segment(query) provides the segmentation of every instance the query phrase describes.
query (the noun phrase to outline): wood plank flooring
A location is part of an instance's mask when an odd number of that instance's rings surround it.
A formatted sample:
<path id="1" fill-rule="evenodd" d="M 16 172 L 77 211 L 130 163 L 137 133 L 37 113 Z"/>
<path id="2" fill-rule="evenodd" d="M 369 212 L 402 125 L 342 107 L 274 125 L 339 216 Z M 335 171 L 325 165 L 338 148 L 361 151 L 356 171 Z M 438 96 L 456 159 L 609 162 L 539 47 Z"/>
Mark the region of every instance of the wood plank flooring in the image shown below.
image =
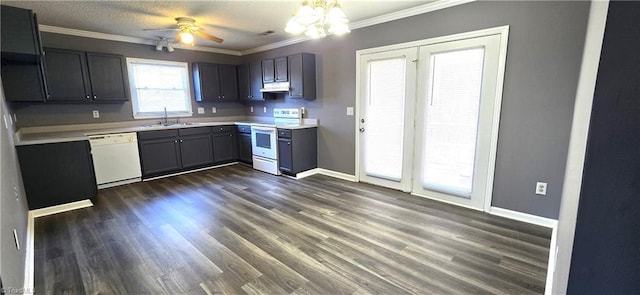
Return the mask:
<path id="1" fill-rule="evenodd" d="M 544 289 L 551 230 L 364 184 L 348 182 L 318 175 L 299 180 L 265 174 L 241 164 L 163 179 L 101 190 L 92 207 L 35 219 L 35 290 L 37 294 L 443 294 L 542 294 Z"/>

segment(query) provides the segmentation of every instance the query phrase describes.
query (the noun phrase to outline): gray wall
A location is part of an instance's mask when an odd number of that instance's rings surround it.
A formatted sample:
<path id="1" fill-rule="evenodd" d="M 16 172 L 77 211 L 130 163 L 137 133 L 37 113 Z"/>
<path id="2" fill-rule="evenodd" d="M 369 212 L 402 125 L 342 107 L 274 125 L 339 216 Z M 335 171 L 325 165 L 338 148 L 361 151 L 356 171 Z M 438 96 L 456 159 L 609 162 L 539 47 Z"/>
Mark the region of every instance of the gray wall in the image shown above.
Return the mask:
<path id="1" fill-rule="evenodd" d="M 22 103 L 12 103 L 10 107 L 17 114 L 17 123 L 18 127 L 49 125 L 130 121 L 134 120 L 130 101 L 123 103 L 100 104 Z M 172 53 L 156 51 L 155 46 L 80 37 L 49 33 L 42 33 L 43 46 L 48 47 L 97 52 L 120 54 L 129 57 L 188 62 L 206 62 L 236 64 L 240 64 L 240 57 L 228 55 L 179 49 L 178 48 Z M 192 106 L 195 117 L 228 116 L 240 116 L 244 114 L 243 105 L 239 103 L 199 103 L 192 100 Z M 92 110 L 100 110 L 100 118 L 96 119 L 92 118 Z M 205 114 L 197 115 L 197 107 L 205 107 Z M 212 114 L 210 109 L 214 106 L 218 109 L 216 114 Z M 193 78 L 190 77 L 191 88 L 193 93 Z"/>
<path id="2" fill-rule="evenodd" d="M 244 62 L 304 52 L 317 53 L 319 72 L 318 100 L 310 102 L 280 99 L 270 102 L 249 104 L 245 110 L 247 115 L 269 115 L 273 107 L 306 107 L 310 118 L 318 118 L 320 122 L 318 155 L 319 167 L 350 174 L 355 173 L 355 117 L 346 116 L 346 107 L 355 105 L 356 50 L 370 48 L 505 25 L 510 25 L 510 30 L 493 197 L 494 206 L 551 218 L 557 218 L 563 181 L 575 94 L 589 10 L 589 2 L 583 1 L 566 2 L 544 1 L 480 1 L 378 25 L 355 30 L 351 34 L 341 37 L 332 36 L 243 57 Z M 548 194 L 543 197 L 534 195 L 535 181 L 548 181 Z M 269 107 L 268 113 L 262 113 L 262 106 Z M 256 108 L 252 114 L 247 108 L 252 105 Z"/>
<path id="3" fill-rule="evenodd" d="M 21 177 L 18 166 L 13 140 L 14 127 L 8 120 L 8 123 L 12 125 L 6 126 L 1 117 L 0 120 L 0 167 L 0 251 L 0 272 L 3 282 L 5 288 L 22 288 L 24 283 L 25 257 L 28 209 Z M 0 114 L 9 116 L 7 110 L 3 92 L 0 85 Z M 17 230 L 20 246 L 20 250 L 17 250 L 14 242 L 13 233 L 14 228 Z M 18 199 L 15 195 L 14 187 L 17 187 Z"/>

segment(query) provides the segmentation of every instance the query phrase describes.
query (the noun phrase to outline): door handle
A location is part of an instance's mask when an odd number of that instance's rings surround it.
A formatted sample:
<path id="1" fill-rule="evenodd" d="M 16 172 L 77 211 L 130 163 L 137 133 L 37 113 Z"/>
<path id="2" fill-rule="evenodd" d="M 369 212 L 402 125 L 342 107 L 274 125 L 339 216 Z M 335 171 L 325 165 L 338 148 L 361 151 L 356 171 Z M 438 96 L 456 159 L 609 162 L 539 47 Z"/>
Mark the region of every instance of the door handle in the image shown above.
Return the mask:
<path id="1" fill-rule="evenodd" d="M 365 128 L 359 128 L 359 130 L 362 134 L 365 130 Z"/>

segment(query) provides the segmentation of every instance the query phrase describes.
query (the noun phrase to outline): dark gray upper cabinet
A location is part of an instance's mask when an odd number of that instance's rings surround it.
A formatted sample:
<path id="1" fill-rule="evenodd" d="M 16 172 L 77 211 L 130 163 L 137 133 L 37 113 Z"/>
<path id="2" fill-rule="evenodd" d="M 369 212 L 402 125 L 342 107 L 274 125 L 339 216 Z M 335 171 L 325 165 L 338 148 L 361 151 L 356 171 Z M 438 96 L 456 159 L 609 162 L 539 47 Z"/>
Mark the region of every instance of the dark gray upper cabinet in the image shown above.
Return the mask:
<path id="1" fill-rule="evenodd" d="M 123 56 L 117 55 L 97 53 L 87 53 L 87 61 L 92 90 L 93 99 L 97 101 L 124 101 L 128 100 L 128 84 L 125 61 Z"/>
<path id="2" fill-rule="evenodd" d="M 5 98 L 7 101 L 30 102 L 42 102 L 46 100 L 46 88 L 44 82 L 44 77 L 42 66 L 41 64 L 9 63 L 4 63 L 0 66 Z"/>
<path id="3" fill-rule="evenodd" d="M 259 61 L 249 64 L 245 64 L 238 67 L 239 87 L 239 98 L 242 100 L 259 100 L 274 99 L 276 94 L 272 93 L 264 93 L 260 91 L 263 87 L 262 72 L 262 63 Z"/>
<path id="4" fill-rule="evenodd" d="M 28 204 L 30 210 L 63 204 L 95 197 L 97 193 L 96 181 L 94 171 L 89 142 L 85 140 L 69 142 L 16 146 Z"/>
<path id="5" fill-rule="evenodd" d="M 222 163 L 231 162 L 237 160 L 237 143 L 235 126 L 230 125 L 226 126 L 222 126 L 212 127 L 213 133 L 213 145 L 214 163 Z"/>
<path id="6" fill-rule="evenodd" d="M 45 68 L 48 93 L 47 100 L 54 101 L 128 101 L 128 89 L 127 76 L 125 70 L 124 57 L 119 55 L 92 53 L 68 50 L 47 48 L 45 52 Z"/>
<path id="7" fill-rule="evenodd" d="M 276 82 L 284 82 L 288 81 L 287 57 L 281 57 L 279 58 L 271 59 L 267 60 L 263 60 L 261 64 L 262 68 L 262 72 L 263 82 L 267 83 Z"/>
<path id="8" fill-rule="evenodd" d="M 289 98 L 312 100 L 316 99 L 316 77 L 315 54 L 302 53 L 300 54 L 292 55 L 288 57 L 289 77 L 290 89 Z"/>
<path id="9" fill-rule="evenodd" d="M 196 101 L 200 102 L 205 101 L 234 101 L 238 99 L 238 89 L 237 70 L 235 65 L 204 63 L 198 63 L 192 64 L 194 79 L 194 89 Z"/>
<path id="10" fill-rule="evenodd" d="M 0 19 L 1 41 L 0 43 L 2 59 L 9 60 L 27 62 L 38 62 L 42 56 L 42 52 L 37 20 L 35 14 L 30 10 L 1 5 L 0 10 L 1 15 Z"/>
<path id="11" fill-rule="evenodd" d="M 279 168 L 283 174 L 294 175 L 301 172 L 312 169 L 317 168 L 317 128 L 306 128 L 302 129 L 278 129 L 278 154 Z"/>

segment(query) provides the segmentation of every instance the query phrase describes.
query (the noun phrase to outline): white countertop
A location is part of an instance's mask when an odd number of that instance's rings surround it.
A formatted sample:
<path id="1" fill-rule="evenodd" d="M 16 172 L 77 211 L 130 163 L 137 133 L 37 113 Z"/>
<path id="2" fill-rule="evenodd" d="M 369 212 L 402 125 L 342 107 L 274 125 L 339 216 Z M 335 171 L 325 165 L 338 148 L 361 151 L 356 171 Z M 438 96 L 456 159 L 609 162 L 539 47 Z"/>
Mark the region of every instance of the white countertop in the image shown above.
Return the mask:
<path id="1" fill-rule="evenodd" d="M 286 129 L 293 129 L 312 128 L 318 126 L 316 119 L 304 119 L 304 123 L 292 125 L 277 125 L 271 120 L 262 120 L 243 119 L 237 120 L 209 122 L 190 122 L 164 126 L 159 124 L 149 125 L 142 123 L 133 122 L 113 123 L 58 126 L 36 127 L 21 128 L 15 135 L 15 146 L 76 141 L 88 140 L 90 135 L 138 132 L 157 130 L 161 130 L 229 125 L 245 125 L 271 127 Z"/>

